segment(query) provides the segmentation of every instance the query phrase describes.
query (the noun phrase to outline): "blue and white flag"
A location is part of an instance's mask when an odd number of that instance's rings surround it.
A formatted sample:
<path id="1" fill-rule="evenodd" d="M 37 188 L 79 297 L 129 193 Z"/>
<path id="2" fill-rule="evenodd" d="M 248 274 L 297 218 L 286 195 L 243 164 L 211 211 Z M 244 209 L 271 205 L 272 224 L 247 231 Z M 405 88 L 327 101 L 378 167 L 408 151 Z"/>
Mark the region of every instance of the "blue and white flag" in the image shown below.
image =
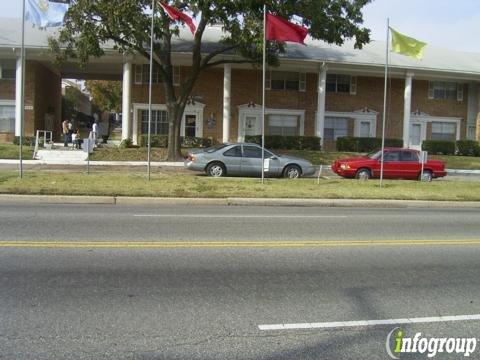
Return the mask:
<path id="1" fill-rule="evenodd" d="M 57 0 L 26 0 L 26 20 L 32 22 L 35 27 L 44 28 L 62 26 L 65 14 L 67 11 L 69 6 L 67 1 Z"/>

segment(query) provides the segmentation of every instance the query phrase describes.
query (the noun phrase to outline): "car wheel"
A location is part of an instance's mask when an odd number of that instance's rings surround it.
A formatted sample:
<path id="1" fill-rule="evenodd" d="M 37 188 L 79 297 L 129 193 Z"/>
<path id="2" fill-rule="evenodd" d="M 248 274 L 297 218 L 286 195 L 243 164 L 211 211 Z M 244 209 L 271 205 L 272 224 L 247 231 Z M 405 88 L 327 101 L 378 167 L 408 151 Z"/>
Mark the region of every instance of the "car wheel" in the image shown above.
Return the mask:
<path id="1" fill-rule="evenodd" d="M 431 171 L 429 170 L 424 170 L 422 176 L 422 173 L 419 174 L 418 179 L 420 181 L 431 182 L 433 178 L 433 175 Z"/>
<path id="2" fill-rule="evenodd" d="M 355 177 L 357 178 L 355 179 L 366 180 L 367 180 L 371 178 L 371 173 L 369 169 L 368 169 L 363 168 L 358 170 Z"/>
<path id="3" fill-rule="evenodd" d="M 214 177 L 220 177 L 225 176 L 226 172 L 225 167 L 223 164 L 218 162 L 215 162 L 208 165 L 206 171 L 207 175 Z"/>
<path id="4" fill-rule="evenodd" d="M 299 166 L 295 165 L 288 165 L 284 170 L 283 174 L 285 178 L 293 179 L 295 178 L 299 178 L 301 175 L 301 170 Z"/>

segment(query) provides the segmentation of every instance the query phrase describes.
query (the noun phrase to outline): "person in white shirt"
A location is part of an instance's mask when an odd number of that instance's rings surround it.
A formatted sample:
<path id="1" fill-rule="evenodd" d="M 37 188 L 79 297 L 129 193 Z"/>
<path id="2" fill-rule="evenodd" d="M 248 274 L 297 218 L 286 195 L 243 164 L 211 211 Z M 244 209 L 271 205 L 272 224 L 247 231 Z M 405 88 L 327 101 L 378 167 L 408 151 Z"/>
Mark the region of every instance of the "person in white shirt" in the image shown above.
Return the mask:
<path id="1" fill-rule="evenodd" d="M 94 142 L 95 145 L 97 143 L 98 133 L 98 125 L 96 121 L 95 121 L 92 126 L 92 139 Z"/>

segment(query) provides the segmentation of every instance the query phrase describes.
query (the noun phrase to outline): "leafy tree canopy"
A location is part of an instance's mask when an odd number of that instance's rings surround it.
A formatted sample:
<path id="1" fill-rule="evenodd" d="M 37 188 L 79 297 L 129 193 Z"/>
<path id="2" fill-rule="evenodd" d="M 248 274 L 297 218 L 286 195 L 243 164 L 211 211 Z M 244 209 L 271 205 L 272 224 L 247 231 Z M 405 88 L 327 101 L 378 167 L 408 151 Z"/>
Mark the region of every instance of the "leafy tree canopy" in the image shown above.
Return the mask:
<path id="1" fill-rule="evenodd" d="M 122 87 L 121 82 L 117 81 L 89 80 L 87 80 L 85 84 L 87 90 L 90 94 L 92 98 L 92 104 L 102 112 L 110 112 L 108 111 L 121 112 L 121 105 Z"/>
<path id="2" fill-rule="evenodd" d="M 172 39 L 179 34 L 179 24 L 172 21 L 158 5 L 154 20 L 154 58 L 163 81 L 165 96 L 169 117 L 169 159 L 173 160 L 180 155 L 180 123 L 187 100 L 200 73 L 208 68 L 225 63 L 261 63 L 263 38 L 263 5 L 267 4 L 267 10 L 271 13 L 301 23 L 308 28 L 311 37 L 340 45 L 346 38 L 353 38 L 358 48 L 369 41 L 369 30 L 362 27 L 363 19 L 361 10 L 371 0 L 271 0 L 267 1 L 253 0 L 211 0 L 183 1 L 164 1 L 193 16 L 198 28 L 192 43 L 190 72 L 182 80 L 181 86 L 176 90 L 173 83 L 172 52 Z M 73 0 L 65 18 L 65 24 L 56 39 L 50 39 L 50 46 L 57 54 L 59 59 L 76 58 L 82 64 L 88 63 L 89 58 L 103 56 L 106 42 L 112 43 L 115 49 L 123 53 L 138 53 L 149 59 L 151 11 L 151 0 Z M 217 49 L 207 54 L 202 51 L 204 30 L 211 25 L 221 26 L 225 32 Z M 280 53 L 285 50 L 285 45 L 277 42 L 269 42 L 267 47 L 269 64 L 275 64 Z M 241 55 L 234 58 L 224 54 Z"/>

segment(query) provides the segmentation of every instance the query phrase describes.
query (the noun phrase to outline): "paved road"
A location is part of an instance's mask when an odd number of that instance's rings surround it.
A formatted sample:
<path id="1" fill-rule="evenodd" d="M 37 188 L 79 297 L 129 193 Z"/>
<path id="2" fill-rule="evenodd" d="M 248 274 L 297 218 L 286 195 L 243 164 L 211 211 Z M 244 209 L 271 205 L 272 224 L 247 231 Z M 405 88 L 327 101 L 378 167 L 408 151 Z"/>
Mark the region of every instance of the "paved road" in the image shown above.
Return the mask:
<path id="1" fill-rule="evenodd" d="M 480 314 L 480 211 L 464 209 L 440 210 L 278 208 L 248 207 L 157 207 L 0 205 L 0 358 L 11 359 L 369 359 L 387 359 L 385 340 L 395 325 L 340 327 L 324 329 L 260 330 L 259 325 L 321 323 L 343 321 L 411 318 Z M 476 337 L 480 332 L 480 321 L 424 323 L 402 326 L 412 338 L 417 331 L 428 337 Z M 256 246 L 234 247 L 247 241 L 276 241 L 281 247 Z M 98 241 L 124 242 L 120 247 L 95 248 Z M 34 247 L 38 242 L 61 241 L 59 248 Z M 189 241 L 185 247 L 154 247 L 179 241 Z M 470 358 L 480 358 L 480 341 L 475 352 Z M 225 244 L 223 248 L 213 247 L 207 240 Z M 465 357 L 443 354 L 442 359 Z M 427 359 L 425 355 L 401 358 Z M 315 246 L 308 246 L 307 239 L 316 241 Z M 130 243 L 144 246 L 129 248 Z M 438 240 L 449 240 L 448 246 Z M 409 240 L 409 246 L 399 240 Z"/>
<path id="2" fill-rule="evenodd" d="M 71 240 L 144 241 L 167 240 L 191 241 L 242 240 L 312 240 L 403 239 L 454 239 L 480 238 L 480 211 L 475 209 L 386 209 L 287 207 L 201 206 L 126 206 L 104 205 L 8 205 L 0 205 L 0 238 L 4 240 L 49 240 L 54 241 Z"/>

